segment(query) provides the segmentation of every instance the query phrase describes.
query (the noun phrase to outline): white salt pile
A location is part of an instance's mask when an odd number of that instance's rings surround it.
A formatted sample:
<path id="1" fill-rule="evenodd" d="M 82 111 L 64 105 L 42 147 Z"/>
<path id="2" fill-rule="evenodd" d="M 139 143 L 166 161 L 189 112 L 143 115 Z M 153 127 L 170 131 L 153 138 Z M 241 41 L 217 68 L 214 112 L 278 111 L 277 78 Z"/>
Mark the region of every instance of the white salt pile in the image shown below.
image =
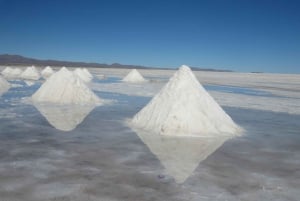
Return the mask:
<path id="1" fill-rule="evenodd" d="M 1 72 L 3 76 L 9 79 L 15 79 L 20 78 L 21 73 L 22 75 L 22 70 L 19 68 L 15 68 L 7 67 Z"/>
<path id="2" fill-rule="evenodd" d="M 6 76 L 10 74 L 13 69 L 11 67 L 7 67 L 3 70 L 2 70 L 1 74 L 4 76 Z"/>
<path id="3" fill-rule="evenodd" d="M 46 68 L 42 70 L 41 74 L 44 79 L 46 79 L 51 76 L 54 72 L 52 68 L 50 66 L 46 66 L 48 67 L 44 67 Z"/>
<path id="4" fill-rule="evenodd" d="M 139 112 L 134 117 L 131 122 L 132 126 L 157 133 L 157 134 L 175 136 L 221 136 L 238 135 L 241 130 L 210 95 L 208 93 L 199 82 L 188 66 L 182 66 L 173 76 L 166 85 L 162 88 L 160 92 L 154 96 L 150 102 Z"/>
<path id="5" fill-rule="evenodd" d="M 132 70 L 124 77 L 122 81 L 126 82 L 135 83 L 146 82 L 147 80 L 135 69 Z"/>
<path id="6" fill-rule="evenodd" d="M 84 69 L 80 68 L 76 68 L 73 72 L 73 73 L 85 82 L 90 82 L 93 78 L 92 74 L 85 68 Z"/>
<path id="7" fill-rule="evenodd" d="M 27 67 L 24 72 L 20 75 L 21 78 L 31 80 L 39 80 L 40 78 L 40 74 L 38 70 L 33 66 L 29 67 Z"/>
<path id="8" fill-rule="evenodd" d="M 229 137 L 205 138 L 183 137 L 175 137 L 159 135 L 149 135 L 149 133 L 138 130 L 135 130 L 140 139 L 146 144 L 149 149 L 159 160 L 166 170 L 166 173 L 174 178 L 177 183 L 184 183 L 187 178 L 193 173 L 198 166 L 200 162 L 206 159 L 210 155 L 218 149 Z"/>
<path id="9" fill-rule="evenodd" d="M 35 102 L 46 102 L 50 103 L 71 104 L 100 104 L 101 100 L 87 87 L 83 81 L 67 69 L 63 67 L 62 69 L 55 73 L 50 77 L 46 81 L 38 90 L 37 92 L 33 94 L 32 99 Z"/>
<path id="10" fill-rule="evenodd" d="M 10 89 L 10 85 L 1 75 L 0 77 L 0 96 L 7 91 L 8 91 L 9 87 Z"/>

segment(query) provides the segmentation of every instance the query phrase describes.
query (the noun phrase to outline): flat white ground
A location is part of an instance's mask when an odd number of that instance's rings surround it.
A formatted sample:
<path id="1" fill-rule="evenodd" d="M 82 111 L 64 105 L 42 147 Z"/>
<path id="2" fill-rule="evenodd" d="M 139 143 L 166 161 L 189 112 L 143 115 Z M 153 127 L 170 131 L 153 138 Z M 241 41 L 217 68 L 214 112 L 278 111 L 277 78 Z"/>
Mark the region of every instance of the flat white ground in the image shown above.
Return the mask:
<path id="1" fill-rule="evenodd" d="M 300 75 L 293 75 L 242 73 L 194 72 L 198 79 L 233 119 L 247 131 L 243 137 L 213 140 L 203 139 L 190 139 L 180 140 L 172 138 L 154 138 L 142 132 L 130 129 L 124 122 L 138 112 L 167 81 L 174 71 L 160 70 L 138 70 L 151 82 L 140 84 L 130 84 L 119 81 L 131 70 L 109 69 L 90 69 L 95 78 L 89 85 L 99 97 L 114 100 L 112 104 L 98 107 L 89 112 L 78 110 L 72 115 L 65 111 L 61 116 L 57 110 L 48 110 L 43 114 L 26 100 L 37 90 L 43 81 L 38 81 L 29 86 L 22 80 L 10 81 L 12 87 L 0 97 L 0 201 L 83 201 L 126 201 L 139 200 L 190 201 L 227 200 L 237 201 L 244 200 L 298 200 L 300 196 L 299 188 L 300 146 Z M 61 126 L 65 123 L 66 127 L 75 129 L 67 132 L 55 129 L 56 122 Z M 47 122 L 47 113 L 51 123 Z M 107 79 L 102 79 L 104 74 Z"/>

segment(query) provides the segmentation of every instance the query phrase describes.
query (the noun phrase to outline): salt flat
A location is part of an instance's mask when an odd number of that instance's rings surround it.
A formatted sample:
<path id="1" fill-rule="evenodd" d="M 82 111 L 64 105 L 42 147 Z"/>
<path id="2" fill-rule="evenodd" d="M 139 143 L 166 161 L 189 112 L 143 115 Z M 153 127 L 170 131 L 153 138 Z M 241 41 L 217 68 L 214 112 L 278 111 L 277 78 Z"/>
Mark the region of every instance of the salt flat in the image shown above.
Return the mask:
<path id="1" fill-rule="evenodd" d="M 114 100 L 111 104 L 97 107 L 81 114 L 76 111 L 76 117 L 80 116 L 80 122 L 69 115 L 52 115 L 50 123 L 27 99 L 39 88 L 44 81 L 40 80 L 29 86 L 23 81 L 10 80 L 11 88 L 0 97 L 0 200 L 11 201 L 20 200 L 25 201 L 82 200 L 103 201 L 162 200 L 179 201 L 234 200 L 297 200 L 300 196 L 299 190 L 300 142 L 300 92 L 300 75 L 261 74 L 245 73 L 194 72 L 198 79 L 236 123 L 245 129 L 245 134 L 239 137 L 214 141 L 203 139 L 196 140 L 153 137 L 128 127 L 124 120 L 131 118 L 148 103 L 152 96 L 158 92 L 175 71 L 159 70 L 138 70 L 150 82 L 137 84 L 120 82 L 130 69 L 89 69 L 95 77 L 89 85 L 96 95 L 104 99 Z M 61 125 L 76 121 L 76 126 L 68 127 L 74 129 L 66 132 L 55 128 L 57 119 Z M 97 75 L 105 75 L 107 79 L 97 79 Z"/>

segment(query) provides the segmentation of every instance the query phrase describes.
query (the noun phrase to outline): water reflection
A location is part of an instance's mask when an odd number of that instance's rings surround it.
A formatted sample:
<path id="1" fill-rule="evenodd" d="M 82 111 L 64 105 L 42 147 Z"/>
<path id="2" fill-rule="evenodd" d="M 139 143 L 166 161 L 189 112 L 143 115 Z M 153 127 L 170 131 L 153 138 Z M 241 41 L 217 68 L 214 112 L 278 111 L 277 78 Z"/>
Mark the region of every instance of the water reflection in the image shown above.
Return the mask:
<path id="1" fill-rule="evenodd" d="M 34 103 L 34 105 L 38 110 L 47 120 L 52 126 L 59 130 L 66 131 L 70 131 L 76 128 L 95 107 L 95 105 L 66 105 L 52 104 L 38 103 Z"/>
<path id="2" fill-rule="evenodd" d="M 230 137 L 219 137 L 217 138 L 213 137 L 209 138 L 183 137 L 176 137 L 164 136 L 155 134 L 147 133 L 144 131 L 134 129 L 134 130 L 142 141 L 159 160 L 165 168 L 167 173 L 174 178 L 177 183 L 183 183 L 194 171 L 198 166 L 200 162 L 204 160 L 210 155 L 218 149 Z"/>

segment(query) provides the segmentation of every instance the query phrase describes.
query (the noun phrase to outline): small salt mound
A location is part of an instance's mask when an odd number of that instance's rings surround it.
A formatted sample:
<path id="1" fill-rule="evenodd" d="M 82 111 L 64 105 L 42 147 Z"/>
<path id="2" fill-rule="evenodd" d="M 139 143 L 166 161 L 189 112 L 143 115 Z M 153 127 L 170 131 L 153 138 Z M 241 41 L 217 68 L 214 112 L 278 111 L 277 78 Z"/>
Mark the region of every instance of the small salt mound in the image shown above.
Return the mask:
<path id="1" fill-rule="evenodd" d="M 49 66 L 46 67 L 46 68 L 42 70 L 41 74 L 44 79 L 46 79 L 51 76 L 54 72 L 52 68 Z"/>
<path id="2" fill-rule="evenodd" d="M 0 96 L 7 91 L 8 91 L 9 87 L 10 89 L 10 85 L 1 75 L 0 77 Z"/>
<path id="3" fill-rule="evenodd" d="M 135 69 L 132 70 L 124 77 L 122 81 L 127 82 L 133 83 L 146 82 L 147 80 Z"/>
<path id="4" fill-rule="evenodd" d="M 78 68 L 76 68 L 73 72 L 73 73 L 85 82 L 90 82 L 93 78 L 92 74 L 85 68 L 84 69 Z"/>
<path id="5" fill-rule="evenodd" d="M 13 69 L 11 67 L 7 67 L 3 70 L 2 70 L 1 74 L 4 76 L 5 76 L 9 75 L 12 71 Z"/>
<path id="6" fill-rule="evenodd" d="M 158 94 L 154 96 L 150 102 L 139 112 L 135 115 L 131 122 L 133 126 L 147 130 L 163 135 L 178 136 L 230 136 L 237 135 L 241 130 L 210 95 L 208 93 L 202 86 L 188 66 L 182 66 L 173 76 L 165 86 L 161 90 Z"/>
<path id="7" fill-rule="evenodd" d="M 65 68 L 62 68 L 61 70 L 55 73 L 50 77 L 46 81 L 38 90 L 32 97 L 33 101 L 40 102 L 56 103 L 65 104 L 100 104 L 100 99 L 85 85 L 83 81 L 71 72 Z"/>
<path id="8" fill-rule="evenodd" d="M 27 67 L 25 71 L 20 75 L 21 78 L 31 80 L 39 80 L 40 78 L 40 74 L 37 69 L 33 66 L 29 67 Z"/>
<path id="9" fill-rule="evenodd" d="M 22 73 L 22 70 L 19 68 L 15 68 L 7 67 L 2 71 L 2 75 L 7 78 L 10 79 L 14 79 L 19 78 Z"/>

